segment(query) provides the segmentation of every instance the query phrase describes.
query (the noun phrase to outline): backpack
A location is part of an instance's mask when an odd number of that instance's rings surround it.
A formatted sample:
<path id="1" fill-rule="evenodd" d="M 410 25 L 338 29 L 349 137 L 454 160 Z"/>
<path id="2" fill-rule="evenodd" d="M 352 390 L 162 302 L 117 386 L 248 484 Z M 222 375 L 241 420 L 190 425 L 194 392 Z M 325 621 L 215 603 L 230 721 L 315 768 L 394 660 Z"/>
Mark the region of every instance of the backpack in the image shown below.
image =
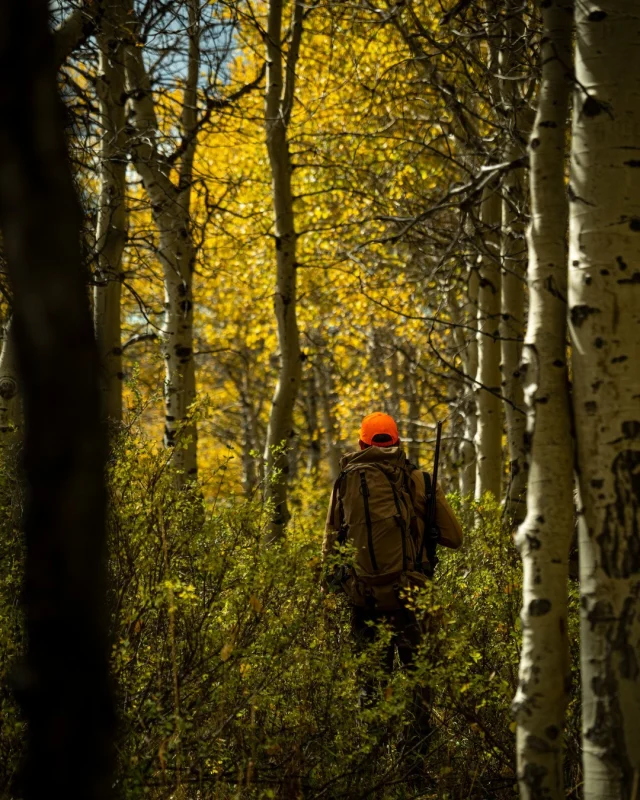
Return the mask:
<path id="1" fill-rule="evenodd" d="M 396 610 L 403 606 L 400 590 L 425 583 L 426 579 L 416 568 L 418 537 L 415 512 L 413 508 L 410 473 L 414 469 L 407 461 L 404 452 L 398 447 L 385 448 L 372 447 L 344 456 L 341 461 L 341 472 L 335 484 L 334 501 L 337 505 L 338 543 L 352 545 L 354 552 L 353 562 L 347 567 L 342 567 L 339 582 L 353 605 L 385 611 Z"/>

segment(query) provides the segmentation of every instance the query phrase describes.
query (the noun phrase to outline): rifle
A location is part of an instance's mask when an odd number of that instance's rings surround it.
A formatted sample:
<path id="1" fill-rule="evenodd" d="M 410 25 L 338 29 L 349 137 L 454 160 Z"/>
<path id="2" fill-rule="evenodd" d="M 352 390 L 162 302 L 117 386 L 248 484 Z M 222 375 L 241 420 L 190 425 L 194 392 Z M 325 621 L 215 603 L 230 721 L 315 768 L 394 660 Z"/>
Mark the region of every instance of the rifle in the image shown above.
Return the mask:
<path id="1" fill-rule="evenodd" d="M 427 495 L 423 537 L 418 556 L 418 566 L 429 577 L 433 577 L 438 560 L 436 551 L 439 537 L 439 531 L 436 524 L 436 497 L 441 437 L 443 421 L 437 423 L 435 452 L 434 457 L 434 468 L 431 476 L 424 472 L 425 488 Z M 428 563 L 422 563 L 423 551 L 427 555 Z"/>

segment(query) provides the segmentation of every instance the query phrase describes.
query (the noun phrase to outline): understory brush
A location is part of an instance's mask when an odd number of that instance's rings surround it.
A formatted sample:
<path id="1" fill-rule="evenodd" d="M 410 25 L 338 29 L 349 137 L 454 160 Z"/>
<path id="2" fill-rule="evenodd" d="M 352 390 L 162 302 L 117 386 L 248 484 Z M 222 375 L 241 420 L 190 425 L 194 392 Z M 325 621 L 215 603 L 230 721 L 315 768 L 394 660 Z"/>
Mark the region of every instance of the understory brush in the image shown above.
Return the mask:
<path id="1" fill-rule="evenodd" d="M 350 633 L 349 610 L 342 596 L 319 591 L 320 553 L 327 490 L 309 487 L 297 493 L 296 511 L 284 541 L 265 547 L 268 516 L 258 496 L 251 500 L 220 497 L 205 501 L 196 489 L 177 491 L 163 453 L 154 453 L 141 438 L 127 434 L 116 446 L 109 476 L 110 604 L 113 672 L 119 722 L 116 795 L 125 798 L 437 798 L 503 798 L 515 796 L 514 736 L 509 706 L 517 684 L 519 646 L 520 563 L 496 505 L 451 499 L 466 524 L 466 542 L 459 552 L 441 550 L 437 578 L 422 594 L 409 598 L 428 629 L 412 670 L 396 669 L 390 678 L 381 671 L 381 651 L 390 634 L 384 630 L 370 648 L 355 652 Z M 0 711 L 0 778 L 4 796 L 9 798 L 24 731 L 6 680 L 22 646 L 18 596 L 22 561 L 16 513 L 18 491 L 6 466 L 2 478 L 0 613 Z M 433 698 L 432 725 L 424 742 L 408 736 L 416 687 L 431 686 Z M 577 784 L 577 703 L 571 705 L 567 746 L 567 780 Z"/>

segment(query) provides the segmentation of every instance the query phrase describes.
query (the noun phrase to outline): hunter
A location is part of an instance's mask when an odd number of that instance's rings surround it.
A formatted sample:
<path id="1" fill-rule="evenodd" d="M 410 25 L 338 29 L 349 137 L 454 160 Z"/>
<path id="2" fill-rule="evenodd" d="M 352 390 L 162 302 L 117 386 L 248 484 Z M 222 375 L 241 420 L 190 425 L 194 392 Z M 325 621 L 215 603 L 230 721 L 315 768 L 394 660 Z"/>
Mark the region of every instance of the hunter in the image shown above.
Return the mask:
<path id="1" fill-rule="evenodd" d="M 385 654 L 385 669 L 391 673 L 396 648 L 402 665 L 410 666 L 422 636 L 420 623 L 415 613 L 403 603 L 403 589 L 423 584 L 433 575 L 435 544 L 456 549 L 462 544 L 463 532 L 439 485 L 435 487 L 435 531 L 425 532 L 432 489 L 430 476 L 409 463 L 400 442 L 397 426 L 393 417 L 376 411 L 362 419 L 359 437 L 359 451 L 345 454 L 340 461 L 341 472 L 334 486 L 329 507 L 323 544 L 323 561 L 325 565 L 336 544 L 351 543 L 354 552 L 352 564 L 335 566 L 324 582 L 325 588 L 344 592 L 351 606 L 352 632 L 357 645 L 361 646 L 375 639 L 378 622 L 385 622 L 391 627 L 392 637 Z M 428 728 L 429 709 L 424 709 L 423 728 Z M 427 689 L 423 703 L 427 704 Z"/>

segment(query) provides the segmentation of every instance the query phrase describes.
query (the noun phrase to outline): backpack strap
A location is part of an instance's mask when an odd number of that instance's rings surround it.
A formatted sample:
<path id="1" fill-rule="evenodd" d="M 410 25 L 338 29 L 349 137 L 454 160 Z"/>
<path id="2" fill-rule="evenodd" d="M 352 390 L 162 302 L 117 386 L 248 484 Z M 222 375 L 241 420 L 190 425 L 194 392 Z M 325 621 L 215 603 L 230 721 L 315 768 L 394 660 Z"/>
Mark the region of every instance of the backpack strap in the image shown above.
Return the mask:
<path id="1" fill-rule="evenodd" d="M 430 577 L 433 575 L 438 559 L 436 551 L 439 537 L 439 531 L 435 523 L 435 517 L 436 489 L 433 487 L 430 474 L 426 472 L 422 472 L 425 485 L 425 501 L 424 532 L 417 559 L 419 565 L 422 565 L 422 555 L 426 554 L 428 561 L 428 567 L 426 568 Z"/>
<path id="2" fill-rule="evenodd" d="M 369 504 L 369 498 L 370 494 L 366 479 L 365 469 L 359 469 L 361 488 L 361 492 L 363 499 L 365 518 L 367 530 L 368 546 L 369 553 L 373 569 L 376 573 L 378 569 L 377 561 L 375 555 L 373 542 L 372 523 Z"/>

